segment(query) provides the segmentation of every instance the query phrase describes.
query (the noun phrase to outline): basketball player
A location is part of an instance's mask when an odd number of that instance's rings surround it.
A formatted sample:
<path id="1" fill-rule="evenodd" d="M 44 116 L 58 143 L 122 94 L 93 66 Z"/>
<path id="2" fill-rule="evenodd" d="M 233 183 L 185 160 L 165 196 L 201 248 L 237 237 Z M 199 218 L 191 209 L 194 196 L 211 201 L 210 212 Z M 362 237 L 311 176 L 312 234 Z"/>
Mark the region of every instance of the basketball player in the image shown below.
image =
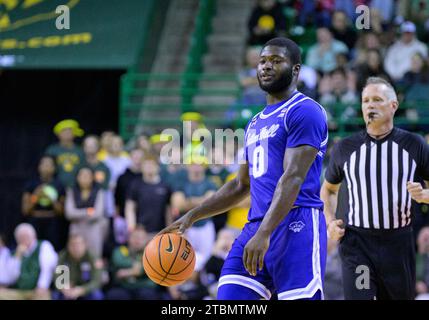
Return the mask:
<path id="1" fill-rule="evenodd" d="M 276 292 L 278 299 L 322 299 L 327 245 L 325 220 L 322 212 L 323 204 L 319 196 L 320 188 L 319 179 L 328 138 L 328 131 L 326 113 L 320 105 L 297 90 L 297 82 L 301 64 L 300 50 L 296 43 L 286 38 L 274 38 L 266 43 L 261 51 L 257 74 L 260 87 L 267 93 L 267 106 L 252 119 L 246 128 L 245 141 L 245 153 L 246 163 L 241 165 L 237 177 L 220 188 L 212 197 L 193 209 L 160 233 L 177 232 L 182 233 L 197 221 L 225 212 L 234 207 L 250 193 L 251 197 L 251 208 L 248 214 L 248 222 L 236 240 L 224 264 L 219 282 L 218 299 L 222 300 L 239 299 L 245 300 L 268 299 Z"/>

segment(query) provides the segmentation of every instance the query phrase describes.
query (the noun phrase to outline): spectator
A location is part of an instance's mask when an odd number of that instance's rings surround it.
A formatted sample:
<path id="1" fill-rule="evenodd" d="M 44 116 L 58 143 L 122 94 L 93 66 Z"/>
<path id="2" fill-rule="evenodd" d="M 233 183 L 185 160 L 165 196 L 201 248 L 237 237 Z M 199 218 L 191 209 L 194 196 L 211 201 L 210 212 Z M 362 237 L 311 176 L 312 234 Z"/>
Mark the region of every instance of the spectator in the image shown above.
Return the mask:
<path id="1" fill-rule="evenodd" d="M 332 18 L 332 25 L 330 29 L 332 34 L 335 39 L 340 41 L 347 45 L 348 49 L 351 50 L 354 48 L 357 40 L 357 36 L 356 32 L 353 27 L 351 27 L 349 19 L 344 11 L 334 11 Z"/>
<path id="2" fill-rule="evenodd" d="M 409 14 L 410 20 L 411 20 L 417 23 L 417 25 L 425 29 L 426 33 L 428 31 L 429 9 L 429 1 L 427 0 L 413 0 L 405 2 L 410 6 L 409 9 Z"/>
<path id="3" fill-rule="evenodd" d="M 390 24 L 393 19 L 395 12 L 395 5 L 394 0 L 371 0 L 370 5 L 371 9 L 373 10 L 377 10 L 377 11 L 380 15 L 383 25 Z"/>
<path id="4" fill-rule="evenodd" d="M 40 239 L 49 241 L 55 248 L 58 251 L 64 248 L 67 231 L 64 216 L 64 199 L 65 193 L 64 188 L 61 184 L 55 177 L 55 172 L 56 168 L 54 159 L 50 156 L 45 155 L 40 159 L 38 168 L 39 176 L 35 179 L 28 182 L 22 197 L 22 211 L 27 220 L 35 229 Z"/>
<path id="5" fill-rule="evenodd" d="M 334 8 L 334 0 L 300 0 L 298 10 L 299 14 L 298 19 L 300 25 L 304 27 L 310 24 L 319 27 L 329 27 L 331 20 L 331 13 Z"/>
<path id="6" fill-rule="evenodd" d="M 188 167 L 188 182 L 179 189 L 174 192 L 172 198 L 172 206 L 173 212 L 182 214 L 199 205 L 207 198 L 214 194 L 216 187 L 206 176 L 205 172 L 208 161 L 206 158 L 200 158 L 195 157 L 187 161 L 192 163 Z M 206 219 L 195 222 L 192 227 L 187 230 L 186 237 L 195 250 L 196 256 L 196 263 L 195 270 L 200 271 L 208 260 L 215 241 L 215 227 L 212 219 Z"/>
<path id="7" fill-rule="evenodd" d="M 341 263 L 339 254 L 338 249 L 338 244 L 335 240 L 328 239 L 328 249 L 326 265 L 326 269 L 324 283 L 324 294 L 326 300 L 344 300 L 343 286 L 342 281 L 342 276 Z"/>
<path id="8" fill-rule="evenodd" d="M 215 184 L 218 189 L 225 183 L 225 180 L 229 174 L 226 165 L 228 163 L 233 163 L 234 159 L 233 158 L 233 150 L 228 155 L 227 150 L 229 148 L 234 148 L 235 146 L 234 142 L 229 142 L 225 147 L 215 146 L 213 149 L 213 155 L 212 153 L 213 163 L 207 167 L 206 174 L 209 179 Z"/>
<path id="9" fill-rule="evenodd" d="M 429 84 L 429 67 L 423 56 L 419 53 L 415 53 L 412 57 L 411 64 L 411 69 L 405 73 L 403 78 L 399 82 L 401 86 L 403 86 L 405 92 L 415 85 L 424 84 Z"/>
<path id="10" fill-rule="evenodd" d="M 404 76 L 407 71 L 411 70 L 412 58 L 414 54 L 419 53 L 426 59 L 428 54 L 428 50 L 426 46 L 415 37 L 416 28 L 413 22 L 407 21 L 400 26 L 401 38 L 397 41 L 388 49 L 385 60 L 385 68 L 387 72 L 394 81 L 399 81 Z"/>
<path id="11" fill-rule="evenodd" d="M 100 149 L 100 145 L 97 136 L 93 135 L 89 135 L 84 139 L 83 144 L 83 148 L 85 156 L 85 166 L 89 167 L 94 173 L 95 182 L 104 190 L 107 190 L 109 186 L 110 176 L 110 172 L 107 166 L 96 157 Z"/>
<path id="12" fill-rule="evenodd" d="M 148 233 L 153 235 L 162 230 L 168 224 L 172 223 L 171 212 L 169 207 L 171 195 L 171 190 L 166 184 L 161 181 L 159 164 L 155 156 L 147 155 L 142 163 L 142 179 L 136 179 L 130 187 L 126 202 L 125 210 L 125 214 L 129 230 L 134 230 L 138 224 L 143 227 Z"/>
<path id="13" fill-rule="evenodd" d="M 375 49 L 369 49 L 366 53 L 366 57 L 365 61 L 356 66 L 357 82 L 357 91 L 361 92 L 368 77 L 379 77 L 383 78 L 387 81 L 391 81 L 390 77 L 384 69 L 382 57 L 379 51 Z"/>
<path id="14" fill-rule="evenodd" d="M 75 187 L 67 190 L 66 197 L 65 216 L 71 221 L 70 230 L 70 234 L 79 234 L 83 236 L 90 252 L 96 258 L 100 258 L 102 254 L 103 246 L 107 228 L 107 224 L 104 215 L 105 204 L 104 199 L 104 193 L 95 182 L 93 173 L 91 169 L 87 167 L 82 167 L 78 172 L 77 179 L 77 183 Z"/>
<path id="15" fill-rule="evenodd" d="M 356 17 L 357 17 L 356 8 L 357 6 L 362 4 L 367 5 L 368 0 L 343 0 L 339 1 L 335 1 L 334 11 L 340 11 L 344 12 L 349 20 L 354 21 L 355 21 Z"/>
<path id="16" fill-rule="evenodd" d="M 404 101 L 408 106 L 406 113 L 407 118 L 412 121 L 417 121 L 421 118 L 425 118 L 429 117 L 429 108 L 428 110 L 429 98 L 428 94 L 429 86 L 429 68 L 427 63 L 419 52 L 412 56 L 411 70 L 407 72 L 399 83 L 403 88 L 405 92 L 404 97 Z M 410 129 L 417 131 L 427 132 L 429 128 L 428 122 L 423 124 L 412 126 Z"/>
<path id="17" fill-rule="evenodd" d="M 151 148 L 158 158 L 160 162 L 161 166 L 165 166 L 171 161 L 169 160 L 168 155 L 164 154 L 163 149 L 170 141 L 173 137 L 171 135 L 163 134 L 155 134 L 150 137 Z M 189 138 L 188 136 L 187 139 Z M 186 140 L 189 141 L 191 140 Z"/>
<path id="18" fill-rule="evenodd" d="M 244 106 L 263 105 L 266 103 L 266 93 L 260 88 L 257 77 L 257 67 L 259 63 L 259 54 L 262 47 L 248 47 L 246 54 L 246 63 L 244 68 L 239 72 L 238 76 L 242 92 L 240 100 L 238 102 L 240 106 Z"/>
<path id="19" fill-rule="evenodd" d="M 215 300 L 217 296 L 217 291 L 218 283 L 223 265 L 226 258 L 232 247 L 232 245 L 237 235 L 231 230 L 227 229 L 223 229 L 218 232 L 216 241 L 212 251 L 212 255 L 207 262 L 202 272 L 201 276 L 202 282 L 208 289 L 209 295 L 206 299 L 211 299 Z"/>
<path id="20" fill-rule="evenodd" d="M 20 269 L 20 261 L 17 257 L 12 255 L 9 249 L 6 245 L 4 234 L 0 234 L 0 289 L 7 287 L 15 283 L 19 277 Z"/>
<path id="21" fill-rule="evenodd" d="M 323 73 L 327 73 L 332 71 L 336 66 L 336 55 L 339 53 L 348 53 L 347 46 L 343 42 L 333 39 L 331 32 L 326 28 L 318 28 L 317 31 L 317 44 L 310 47 L 307 56 L 305 64 Z"/>
<path id="22" fill-rule="evenodd" d="M 354 59 L 354 65 L 359 65 L 367 62 L 368 58 L 368 50 L 376 50 L 380 52 L 381 56 L 384 56 L 385 52 L 385 48 L 381 44 L 379 37 L 376 33 L 372 32 L 365 32 L 360 34 L 357 41 L 355 50 Z"/>
<path id="23" fill-rule="evenodd" d="M 375 33 L 381 36 L 386 31 L 388 24 L 383 22 L 383 18 L 380 12 L 377 8 L 370 8 L 370 20 L 369 18 L 370 26 L 370 30 Z"/>
<path id="24" fill-rule="evenodd" d="M 248 32 L 249 36 L 248 41 L 248 45 L 262 45 L 272 38 L 286 35 L 286 31 L 287 27 L 286 22 L 286 18 L 283 13 L 283 7 L 275 0 L 258 0 L 256 5 L 252 11 L 248 23 Z"/>
<path id="25" fill-rule="evenodd" d="M 141 133 L 137 138 L 136 145 L 136 147 L 134 148 L 142 150 L 145 153 L 151 153 L 151 145 L 149 139 L 149 135 L 145 133 Z"/>
<path id="26" fill-rule="evenodd" d="M 57 174 L 60 181 L 65 187 L 71 187 L 75 181 L 76 173 L 80 165 L 82 165 L 84 161 L 84 155 L 82 149 L 77 145 L 74 142 L 75 137 L 79 137 L 83 136 L 84 132 L 83 130 L 79 128 L 79 124 L 74 120 L 69 119 L 59 122 L 54 128 L 54 132 L 57 136 L 59 140 L 59 143 L 49 146 L 44 154 L 51 156 L 55 159 L 57 166 Z"/>
<path id="27" fill-rule="evenodd" d="M 151 238 L 141 227 L 137 227 L 130 235 L 129 239 L 128 246 L 120 246 L 114 250 L 110 266 L 113 276 L 113 285 L 106 294 L 106 299 L 111 300 L 159 300 L 163 298 L 163 289 L 148 278 L 144 271 L 142 263 L 144 249 L 146 245 Z"/>
<path id="28" fill-rule="evenodd" d="M 301 67 L 298 79 L 298 90 L 308 96 L 314 99 L 316 99 L 317 93 L 317 87 L 318 75 L 316 71 L 312 68 L 308 66 L 303 64 Z"/>
<path id="29" fill-rule="evenodd" d="M 17 244 L 17 248 L 14 256 L 19 260 L 19 277 L 11 288 L 4 289 L 0 289 L 0 300 L 50 300 L 50 287 L 55 268 L 57 264 L 58 257 L 52 245 L 47 240 L 39 241 L 35 230 L 30 224 L 22 223 L 15 228 L 15 237 Z"/>
<path id="30" fill-rule="evenodd" d="M 208 151 L 205 147 L 202 141 L 202 135 L 207 132 L 203 117 L 200 113 L 196 112 L 186 112 L 182 114 L 181 119 L 183 122 L 184 130 L 183 134 L 185 143 L 184 141 L 185 154 L 184 152 L 185 159 L 190 158 L 194 156 L 208 156 Z M 200 130 L 199 133 L 195 131 Z"/>
<path id="31" fill-rule="evenodd" d="M 341 116 L 344 119 L 348 119 L 356 115 L 355 104 L 358 103 L 359 99 L 355 89 L 356 84 L 348 80 L 348 76 L 345 70 L 341 68 L 337 68 L 330 73 L 329 76 L 325 76 L 320 82 L 319 91 L 320 95 L 319 99 L 320 103 L 324 105 L 328 112 L 328 117 L 330 121 L 330 128 L 335 130 L 335 124 L 331 122 L 333 117 Z"/>
<path id="32" fill-rule="evenodd" d="M 64 266 L 68 268 L 68 274 L 70 283 L 64 288 L 59 288 L 57 283 L 62 274 L 60 273 L 56 273 L 56 281 L 57 289 L 53 293 L 53 300 L 103 300 L 103 294 L 101 290 L 102 261 L 94 258 L 87 249 L 87 246 L 83 237 L 77 234 L 72 234 L 68 240 L 67 249 L 61 252 L 59 258 L 58 265 L 63 267 Z"/>
<path id="33" fill-rule="evenodd" d="M 135 180 L 142 178 L 142 173 L 141 169 L 144 156 L 144 152 L 140 149 L 135 149 L 130 152 L 130 156 L 131 164 L 122 175 L 119 176 L 116 186 L 115 191 L 115 203 L 117 208 L 116 211 L 120 216 L 125 217 L 125 204 L 127 195 L 130 187 Z"/>
<path id="34" fill-rule="evenodd" d="M 116 187 L 117 181 L 120 175 L 122 175 L 131 164 L 131 161 L 128 155 L 124 153 L 124 147 L 122 138 L 119 136 L 115 136 L 111 138 L 111 142 L 108 150 L 108 154 L 104 161 L 105 165 L 109 168 L 110 174 L 109 189 L 106 193 L 106 213 L 108 217 L 112 217 L 116 212 L 114 197 L 114 191 Z"/>
<path id="35" fill-rule="evenodd" d="M 110 148 L 112 142 L 112 138 L 117 135 L 112 131 L 106 131 L 102 133 L 100 139 L 100 149 L 97 155 L 97 156 L 100 161 L 104 161 L 108 155 L 108 151 Z"/>
<path id="36" fill-rule="evenodd" d="M 172 145 L 171 156 L 165 163 L 160 163 L 160 172 L 161 180 L 169 186 L 172 190 L 179 188 L 182 184 L 186 183 L 187 177 L 187 172 L 184 168 L 182 162 L 182 150 L 180 145 Z"/>
<path id="37" fill-rule="evenodd" d="M 427 226 L 421 229 L 418 236 L 417 243 L 416 266 L 416 291 L 417 295 L 418 295 L 416 299 L 421 300 L 429 300 L 429 227 Z"/>

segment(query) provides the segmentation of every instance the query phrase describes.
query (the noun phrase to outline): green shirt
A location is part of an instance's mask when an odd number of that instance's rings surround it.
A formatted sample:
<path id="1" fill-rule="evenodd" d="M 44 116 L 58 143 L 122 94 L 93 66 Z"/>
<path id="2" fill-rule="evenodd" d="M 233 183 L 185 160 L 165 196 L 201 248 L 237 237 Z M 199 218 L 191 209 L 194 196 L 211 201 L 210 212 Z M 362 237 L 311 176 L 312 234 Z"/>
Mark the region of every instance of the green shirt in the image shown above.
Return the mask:
<path id="1" fill-rule="evenodd" d="M 135 253 L 131 252 L 126 246 L 120 246 L 113 251 L 111 262 L 111 267 L 113 274 L 113 279 L 115 283 L 120 286 L 127 289 L 144 288 L 154 287 L 157 285 L 149 279 L 145 273 L 142 263 L 143 251 Z M 139 263 L 141 267 L 141 271 L 139 277 L 131 277 L 123 279 L 117 279 L 116 276 L 117 271 L 121 269 L 127 269 L 132 268 L 135 263 Z"/>
<path id="2" fill-rule="evenodd" d="M 72 288 L 77 286 L 81 287 L 85 289 L 85 294 L 88 294 L 93 291 L 97 289 L 101 288 L 102 268 L 97 267 L 94 259 L 88 252 L 79 260 L 74 260 L 67 251 L 68 250 L 63 250 L 60 254 L 59 258 L 58 265 L 64 265 L 68 267 L 70 272 L 70 285 Z M 60 276 L 59 274 L 56 274 L 56 278 Z"/>
<path id="3" fill-rule="evenodd" d="M 84 162 L 84 154 L 81 148 L 75 145 L 70 148 L 65 148 L 59 144 L 55 144 L 48 147 L 45 153 L 50 156 L 54 157 L 56 161 L 57 169 L 57 175 L 62 184 L 66 187 L 72 187 L 75 182 L 75 177 L 79 168 Z"/>
<path id="4" fill-rule="evenodd" d="M 179 191 L 183 192 L 186 198 L 195 197 L 199 197 L 203 196 L 209 191 L 216 191 L 217 189 L 216 185 L 207 177 L 205 177 L 203 181 L 197 182 L 192 182 L 188 180 L 185 184 L 184 184 L 177 190 L 175 191 Z M 200 220 L 194 223 L 193 226 L 198 227 L 205 225 L 209 220 L 210 222 L 210 218 L 209 218 L 207 219 Z"/>

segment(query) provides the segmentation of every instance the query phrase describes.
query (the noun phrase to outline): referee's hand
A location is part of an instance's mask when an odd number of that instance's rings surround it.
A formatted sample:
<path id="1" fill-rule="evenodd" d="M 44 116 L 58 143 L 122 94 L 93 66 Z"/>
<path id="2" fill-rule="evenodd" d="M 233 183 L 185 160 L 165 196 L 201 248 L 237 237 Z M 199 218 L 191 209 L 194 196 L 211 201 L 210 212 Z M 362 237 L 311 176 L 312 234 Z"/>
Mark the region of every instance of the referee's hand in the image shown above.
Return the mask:
<path id="1" fill-rule="evenodd" d="M 339 219 L 335 219 L 337 220 L 332 220 L 328 225 L 328 232 L 329 238 L 333 240 L 338 241 L 343 237 L 345 232 L 344 228 L 342 228 L 343 224 L 343 220 Z"/>
<path id="2" fill-rule="evenodd" d="M 425 189 L 423 188 L 421 183 L 417 182 L 408 182 L 407 185 L 407 189 L 411 196 L 413 200 L 414 200 L 419 203 L 429 203 L 429 189 Z"/>

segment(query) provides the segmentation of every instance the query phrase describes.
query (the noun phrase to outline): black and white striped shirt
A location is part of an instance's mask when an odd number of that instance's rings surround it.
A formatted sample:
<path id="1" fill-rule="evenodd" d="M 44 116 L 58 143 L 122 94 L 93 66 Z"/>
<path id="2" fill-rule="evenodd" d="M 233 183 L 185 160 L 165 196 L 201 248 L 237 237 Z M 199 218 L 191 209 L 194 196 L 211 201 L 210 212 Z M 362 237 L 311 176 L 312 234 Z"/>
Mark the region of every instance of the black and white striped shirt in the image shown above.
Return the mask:
<path id="1" fill-rule="evenodd" d="M 348 192 L 348 206 L 347 221 L 348 225 L 369 229 L 394 229 L 404 227 L 411 223 L 411 209 L 412 201 L 406 187 L 408 181 L 416 181 L 429 180 L 429 147 L 421 136 L 399 129 L 395 127 L 388 136 L 380 140 L 373 139 L 364 131 L 353 135 L 338 142 L 332 151 L 329 164 L 324 177 L 329 183 L 336 184 L 341 183 L 344 179 Z"/>

